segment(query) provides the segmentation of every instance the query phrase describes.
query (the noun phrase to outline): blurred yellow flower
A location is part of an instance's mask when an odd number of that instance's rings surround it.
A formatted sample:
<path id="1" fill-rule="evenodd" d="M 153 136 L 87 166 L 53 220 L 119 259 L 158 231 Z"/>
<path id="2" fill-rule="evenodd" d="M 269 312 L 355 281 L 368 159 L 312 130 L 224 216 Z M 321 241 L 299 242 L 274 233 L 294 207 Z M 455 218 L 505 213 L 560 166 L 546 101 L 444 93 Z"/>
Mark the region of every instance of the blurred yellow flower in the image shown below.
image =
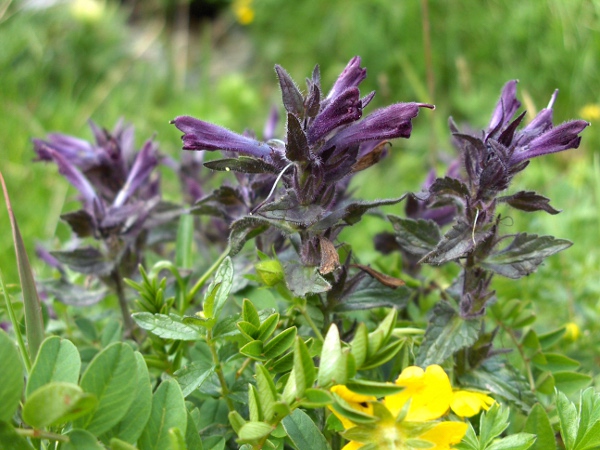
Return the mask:
<path id="1" fill-rule="evenodd" d="M 600 104 L 588 104 L 580 109 L 579 114 L 583 119 L 591 122 L 600 120 Z"/>
<path id="2" fill-rule="evenodd" d="M 566 324 L 564 338 L 567 340 L 572 341 L 576 341 L 580 337 L 581 333 L 580 327 L 575 323 L 574 322 L 570 322 Z"/>
<path id="3" fill-rule="evenodd" d="M 464 390 L 456 390 L 453 394 L 450 407 L 454 413 L 461 417 L 471 417 L 479 413 L 483 409 L 487 411 L 495 401 L 494 399 L 483 393 Z"/>
<path id="4" fill-rule="evenodd" d="M 396 381 L 397 385 L 406 387 L 401 393 L 385 397 L 385 405 L 395 417 L 410 399 L 410 404 L 405 420 L 420 422 L 434 420 L 440 417 L 448 411 L 453 394 L 449 378 L 443 369 L 438 365 L 430 365 L 425 370 L 416 366 L 411 366 L 404 369 Z"/>
<path id="5" fill-rule="evenodd" d="M 255 12 L 252 6 L 253 0 L 234 0 L 232 7 L 233 10 L 238 22 L 243 25 L 247 25 L 251 23 L 254 19 Z"/>
<path id="6" fill-rule="evenodd" d="M 71 13 L 75 18 L 84 22 L 95 22 L 99 20 L 103 16 L 104 12 L 104 2 L 97 0 L 74 0 L 71 2 L 70 9 Z"/>
<path id="7" fill-rule="evenodd" d="M 369 402 L 377 401 L 376 397 L 358 394 L 349 390 L 345 385 L 336 385 L 331 387 L 330 391 L 338 395 L 350 405 L 355 410 L 371 415 L 373 414 L 373 405 Z M 345 429 L 348 429 L 356 425 L 349 420 L 337 413 L 333 408 L 328 407 L 341 422 Z"/>

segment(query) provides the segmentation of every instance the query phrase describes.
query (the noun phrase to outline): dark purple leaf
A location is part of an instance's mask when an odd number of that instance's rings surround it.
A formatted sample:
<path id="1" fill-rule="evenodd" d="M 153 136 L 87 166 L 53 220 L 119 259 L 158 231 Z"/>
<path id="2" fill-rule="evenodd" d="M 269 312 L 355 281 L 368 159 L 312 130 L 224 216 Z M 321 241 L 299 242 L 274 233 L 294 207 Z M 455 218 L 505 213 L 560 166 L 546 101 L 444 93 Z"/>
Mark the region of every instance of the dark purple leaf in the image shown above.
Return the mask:
<path id="1" fill-rule="evenodd" d="M 561 211 L 553 208 L 549 203 L 551 200 L 532 191 L 521 191 L 510 196 L 498 197 L 498 202 L 507 202 L 510 206 L 523 211 L 532 212 L 542 210 L 553 215 L 560 213 Z"/>
<path id="2" fill-rule="evenodd" d="M 71 251 L 54 251 L 50 253 L 59 261 L 75 271 L 80 273 L 101 276 L 108 275 L 114 269 L 116 262 L 109 259 L 98 250 L 90 247 L 76 249 Z"/>
<path id="3" fill-rule="evenodd" d="M 416 220 L 410 219 L 405 219 L 388 214 L 388 218 L 394 227 L 396 242 L 402 250 L 410 254 L 418 257 L 422 257 L 434 250 L 438 244 L 441 238 L 441 234 L 439 228 L 434 221 L 420 219 Z"/>
<path id="4" fill-rule="evenodd" d="M 299 117 L 304 117 L 304 102 L 303 97 L 299 89 L 289 74 L 279 65 L 275 65 L 275 70 L 278 77 L 282 94 L 283 103 L 285 108 L 288 113 L 293 114 Z"/>
<path id="5" fill-rule="evenodd" d="M 286 156 L 290 161 L 306 163 L 310 160 L 310 152 L 306 135 L 303 130 L 299 120 L 295 115 L 288 113 L 287 120 L 287 133 Z"/>
<path id="6" fill-rule="evenodd" d="M 270 173 L 277 174 L 278 172 L 276 168 L 262 159 L 243 156 L 236 158 L 227 158 L 211 161 L 204 163 L 204 166 L 212 170 L 223 171 L 232 171 L 244 173 Z"/>
<path id="7" fill-rule="evenodd" d="M 96 228 L 96 223 L 94 219 L 87 211 L 83 210 L 78 210 L 78 211 L 67 213 L 60 216 L 61 219 L 68 223 L 68 224 L 76 235 L 81 238 L 86 237 L 93 236 Z"/>

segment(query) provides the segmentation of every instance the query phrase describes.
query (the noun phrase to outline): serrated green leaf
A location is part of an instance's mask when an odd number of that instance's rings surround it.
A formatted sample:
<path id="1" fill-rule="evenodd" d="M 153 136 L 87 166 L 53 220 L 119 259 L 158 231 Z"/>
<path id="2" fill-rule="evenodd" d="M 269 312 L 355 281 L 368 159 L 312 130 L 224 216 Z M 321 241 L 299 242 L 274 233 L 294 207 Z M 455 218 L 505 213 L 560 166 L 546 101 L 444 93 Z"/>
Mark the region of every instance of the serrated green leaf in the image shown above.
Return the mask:
<path id="1" fill-rule="evenodd" d="M 106 448 L 99 443 L 97 439 L 93 434 L 86 430 L 80 429 L 75 429 L 68 432 L 67 435 L 69 438 L 69 442 L 63 443 L 60 448 L 62 450 L 103 450 Z"/>
<path id="2" fill-rule="evenodd" d="M 594 424 L 600 420 L 600 396 L 593 387 L 591 387 L 580 393 L 579 408 L 578 415 L 579 413 L 579 427 L 577 441 L 578 446 L 583 437 L 592 426 Z"/>
<path id="3" fill-rule="evenodd" d="M 265 357 L 269 359 L 273 359 L 284 353 L 293 343 L 296 336 L 297 331 L 297 327 L 291 327 L 283 331 L 274 337 L 263 346 L 263 350 Z"/>
<path id="4" fill-rule="evenodd" d="M 483 412 L 480 417 L 480 423 L 479 438 L 482 448 L 486 448 L 509 426 L 509 416 L 510 412 L 509 408 L 501 406 L 497 403 L 494 403 L 487 412 Z"/>
<path id="5" fill-rule="evenodd" d="M 251 422 L 246 422 L 242 427 L 238 435 L 240 442 L 255 442 L 269 435 L 273 431 L 274 427 L 266 423 L 258 421 L 253 421 Z"/>
<path id="6" fill-rule="evenodd" d="M 558 239 L 551 236 L 538 236 L 534 234 L 521 233 L 516 235 L 512 242 L 505 248 L 491 255 L 481 264 L 484 268 L 509 278 L 516 279 L 520 278 L 534 272 L 544 259 L 571 246 L 572 242 L 562 239 Z"/>
<path id="7" fill-rule="evenodd" d="M 79 353 L 75 345 L 66 339 L 62 339 L 57 336 L 51 336 L 44 341 L 41 346 L 27 383 L 26 394 L 28 396 L 44 384 L 52 382 L 63 382 L 77 384 L 79 378 L 81 363 Z"/>
<path id="8" fill-rule="evenodd" d="M 578 440 L 575 450 L 594 450 L 600 448 L 600 421 L 596 421 L 593 425 L 585 429 L 585 432 L 582 438 Z"/>
<path id="9" fill-rule="evenodd" d="M 536 403 L 528 414 L 524 429 L 525 433 L 530 433 L 538 437 L 533 445 L 532 444 L 531 450 L 556 450 L 556 441 L 554 433 L 547 414 L 542 405 L 538 403 Z"/>
<path id="10" fill-rule="evenodd" d="M 300 450 L 306 449 L 315 450 L 330 450 L 330 447 L 325 438 L 310 417 L 300 409 L 296 409 L 289 415 L 282 420 L 282 424 L 289 438 L 296 448 Z"/>
<path id="11" fill-rule="evenodd" d="M 395 237 L 397 242 L 403 250 L 420 258 L 424 256 L 428 253 L 434 250 L 441 238 L 441 234 L 438 226 L 434 221 L 420 219 L 416 220 L 397 217 L 398 216 L 388 215 L 388 220 L 390 220 L 395 231 Z"/>
<path id="12" fill-rule="evenodd" d="M 18 350 L 14 343 L 4 331 L 0 329 L 0 361 L 2 361 L 2 381 L 0 384 L 0 421 L 10 421 L 18 408 L 24 383 L 24 370 Z"/>
<path id="13" fill-rule="evenodd" d="M 417 356 L 416 364 L 423 367 L 433 364 L 441 364 L 449 357 L 459 350 L 472 345 L 477 341 L 482 324 L 481 319 L 463 319 L 456 312 L 447 302 L 438 302 L 432 311 L 430 321 L 426 331 L 424 339 Z"/>
<path id="14" fill-rule="evenodd" d="M 396 308 L 401 309 L 405 307 L 413 294 L 412 290 L 404 286 L 393 289 L 384 285 L 374 278 L 366 277 L 361 280 L 356 288 L 351 290 L 351 293 L 343 298 L 341 302 L 336 306 L 335 311 L 338 312 L 360 310 L 370 309 L 382 307 Z"/>
<path id="15" fill-rule="evenodd" d="M 144 358 L 141 353 L 135 352 L 136 363 L 137 367 L 136 382 L 136 391 L 134 399 L 122 420 L 113 427 L 107 434 L 107 438 L 115 437 L 128 443 L 135 444 L 139 438 L 150 416 L 152 405 L 152 388 L 149 373 Z"/>
<path id="16" fill-rule="evenodd" d="M 327 388 L 335 384 L 345 384 L 347 377 L 346 369 L 347 369 L 342 351 L 338 328 L 335 324 L 331 324 L 324 340 L 320 358 L 320 364 L 318 372 L 318 384 L 320 387 Z"/>
<path id="17" fill-rule="evenodd" d="M 197 326 L 183 323 L 183 318 L 175 314 L 166 315 L 162 314 L 153 314 L 145 312 L 131 314 L 134 320 L 141 328 L 151 332 L 156 335 L 164 339 L 171 339 L 189 341 L 195 341 L 201 339 L 202 335 Z"/>
<path id="18" fill-rule="evenodd" d="M 272 314 L 265 319 L 265 321 L 260 325 L 256 339 L 261 340 L 264 342 L 272 335 L 276 328 L 278 324 L 280 316 L 277 312 L 276 314 Z"/>
<path id="19" fill-rule="evenodd" d="M 567 450 L 573 450 L 578 433 L 579 424 L 577 410 L 574 404 L 570 402 L 564 393 L 557 391 L 556 394 L 556 406 L 559 420 L 560 434 Z"/>
<path id="20" fill-rule="evenodd" d="M 487 450 L 526 450 L 530 448 L 534 443 L 536 439 L 536 435 L 525 433 L 518 433 L 513 435 L 508 436 L 498 441 L 494 442 L 491 446 L 487 447 Z"/>
<path id="21" fill-rule="evenodd" d="M 363 395 L 368 395 L 378 397 L 383 397 L 401 392 L 405 388 L 392 383 L 386 383 L 367 380 L 350 380 L 346 383 L 346 387 L 353 392 Z"/>
<path id="22" fill-rule="evenodd" d="M 94 395 L 87 394 L 76 384 L 61 382 L 51 382 L 44 385 L 35 391 L 29 396 L 23 407 L 22 415 L 24 421 L 32 427 L 42 429 L 48 426 L 62 424 L 88 414 L 93 411 L 97 407 L 98 401 Z"/>
<path id="23" fill-rule="evenodd" d="M 139 447 L 145 450 L 161 450 L 169 448 L 170 443 L 169 430 L 172 428 L 178 428 L 184 434 L 187 426 L 187 414 L 183 395 L 178 383 L 172 379 L 167 379 L 161 383 L 153 396 L 151 414 L 139 440 Z"/>
<path id="24" fill-rule="evenodd" d="M 98 400 L 98 406 L 93 413 L 80 419 L 75 423 L 75 427 L 86 429 L 95 435 L 99 435 L 109 430 L 121 420 L 129 409 L 136 395 L 137 360 L 131 347 L 123 343 L 114 343 L 97 354 L 88 366 L 81 379 L 80 385 L 85 392 L 95 395 Z"/>

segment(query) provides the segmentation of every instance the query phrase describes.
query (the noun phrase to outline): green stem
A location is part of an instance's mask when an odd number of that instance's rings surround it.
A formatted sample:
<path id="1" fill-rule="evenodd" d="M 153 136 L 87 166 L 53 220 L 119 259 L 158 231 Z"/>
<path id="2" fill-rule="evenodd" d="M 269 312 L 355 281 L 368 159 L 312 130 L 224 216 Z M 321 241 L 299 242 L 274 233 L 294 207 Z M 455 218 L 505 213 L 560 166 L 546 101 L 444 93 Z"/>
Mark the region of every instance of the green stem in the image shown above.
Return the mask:
<path id="1" fill-rule="evenodd" d="M 65 442 L 69 442 L 69 437 L 67 436 L 54 433 L 42 430 L 32 429 L 24 429 L 19 428 L 15 429 L 16 433 L 22 436 L 38 439 L 46 439 L 56 441 Z"/>
<path id="2" fill-rule="evenodd" d="M 324 340 L 323 336 L 321 332 L 313 321 L 312 319 L 305 308 L 298 308 L 302 315 L 305 319 L 315 334 L 318 339 L 322 341 Z"/>
<path id="3" fill-rule="evenodd" d="M 27 373 L 30 373 L 32 364 L 29 353 L 23 339 L 20 329 L 20 325 L 17 319 L 11 302 L 6 291 L 2 276 L 0 271 L 0 283 L 7 307 L 8 312 L 17 341 L 21 354 L 23 360 L 26 367 Z"/>
<path id="4" fill-rule="evenodd" d="M 230 412 L 235 410 L 233 402 L 229 397 L 229 391 L 225 377 L 222 368 L 221 364 L 219 360 L 216 348 L 213 341 L 212 333 L 212 329 L 208 329 L 207 332 L 206 341 L 211 353 L 216 372 L 221 386 L 222 395 Z"/>
<path id="5" fill-rule="evenodd" d="M 206 282 L 210 277 L 217 269 L 223 261 L 229 254 L 230 250 L 229 245 L 227 247 L 208 270 L 202 275 L 191 289 L 188 294 L 186 298 L 186 304 L 191 304 L 193 298 L 198 291 Z"/>

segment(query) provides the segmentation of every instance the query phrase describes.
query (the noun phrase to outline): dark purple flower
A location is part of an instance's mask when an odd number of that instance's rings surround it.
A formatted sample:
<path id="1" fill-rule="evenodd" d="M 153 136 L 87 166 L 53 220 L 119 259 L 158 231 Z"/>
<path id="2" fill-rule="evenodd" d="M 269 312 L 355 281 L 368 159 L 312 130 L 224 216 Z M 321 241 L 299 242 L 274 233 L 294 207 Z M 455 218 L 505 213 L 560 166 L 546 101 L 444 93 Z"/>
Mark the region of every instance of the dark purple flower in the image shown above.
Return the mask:
<path id="1" fill-rule="evenodd" d="M 332 131 L 341 126 L 360 119 L 362 115 L 362 104 L 359 97 L 360 93 L 358 87 L 350 87 L 336 97 L 315 117 L 310 126 L 307 133 L 308 142 L 311 144 L 323 138 Z"/>
<path id="2" fill-rule="evenodd" d="M 354 87 L 358 87 L 361 82 L 366 78 L 366 69 L 360 67 L 361 59 L 359 56 L 354 56 L 349 62 L 338 78 L 329 92 L 325 100 L 327 102 L 332 101 L 348 88 Z"/>
<path id="3" fill-rule="evenodd" d="M 145 183 L 152 172 L 159 162 L 157 151 L 157 146 L 150 140 L 148 140 L 142 149 L 137 155 L 133 164 L 130 170 L 125 184 L 119 192 L 113 203 L 113 206 L 118 207 L 123 205 L 127 200 L 141 185 Z"/>
<path id="4" fill-rule="evenodd" d="M 271 149 L 267 144 L 230 131 L 225 128 L 187 116 L 179 116 L 171 122 L 184 134 L 182 137 L 184 150 L 224 150 L 261 158 L 268 158 L 271 153 Z"/>

